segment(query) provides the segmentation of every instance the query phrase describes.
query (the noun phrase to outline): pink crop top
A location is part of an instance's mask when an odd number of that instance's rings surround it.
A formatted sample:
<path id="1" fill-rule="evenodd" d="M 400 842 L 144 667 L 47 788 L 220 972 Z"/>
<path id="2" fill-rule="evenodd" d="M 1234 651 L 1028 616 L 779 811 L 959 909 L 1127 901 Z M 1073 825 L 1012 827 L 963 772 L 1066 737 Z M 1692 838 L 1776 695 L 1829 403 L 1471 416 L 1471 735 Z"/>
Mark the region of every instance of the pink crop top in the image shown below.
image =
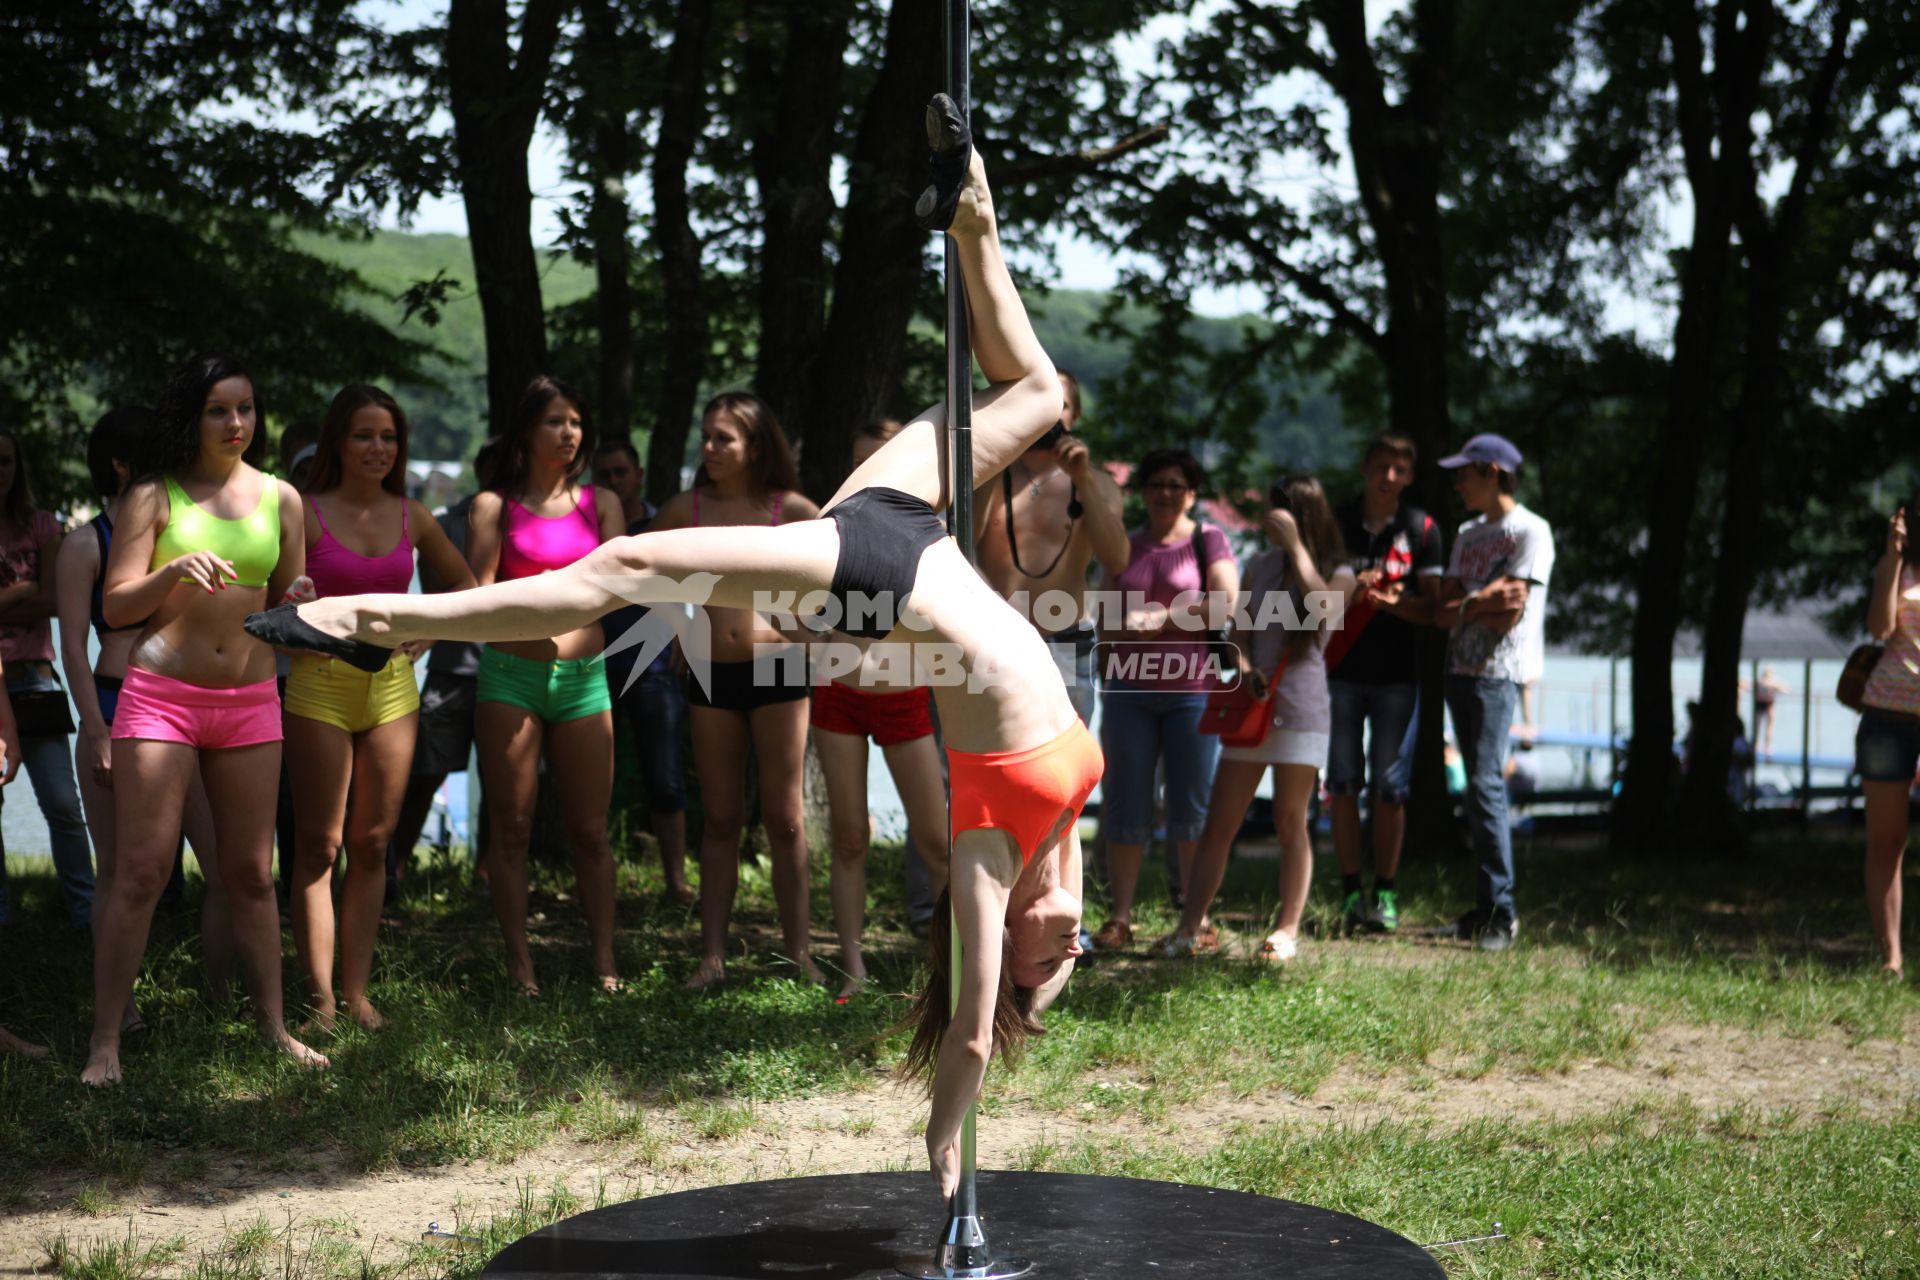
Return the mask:
<path id="1" fill-rule="evenodd" d="M 599 547 L 600 541 L 595 488 L 582 486 L 575 509 L 558 517 L 541 517 L 511 498 L 503 496 L 506 508 L 506 527 L 495 580 L 504 582 L 570 566 Z"/>
<path id="2" fill-rule="evenodd" d="M 408 523 L 410 503 L 403 500 L 401 537 L 394 549 L 380 556 L 367 556 L 353 551 L 332 535 L 319 503 L 308 498 L 321 528 L 321 537 L 307 553 L 306 570 L 319 597 L 331 597 L 375 593 L 406 593 L 410 585 L 414 570 L 414 556 Z"/>

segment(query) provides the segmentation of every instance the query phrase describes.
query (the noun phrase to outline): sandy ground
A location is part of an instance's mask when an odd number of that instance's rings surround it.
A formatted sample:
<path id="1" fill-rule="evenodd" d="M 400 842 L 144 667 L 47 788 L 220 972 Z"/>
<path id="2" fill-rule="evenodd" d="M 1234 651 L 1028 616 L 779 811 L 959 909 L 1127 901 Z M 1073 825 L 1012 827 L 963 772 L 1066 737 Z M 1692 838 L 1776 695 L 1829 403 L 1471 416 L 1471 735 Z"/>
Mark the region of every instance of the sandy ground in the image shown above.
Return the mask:
<path id="1" fill-rule="evenodd" d="M 672 1108 L 647 1111 L 645 1138 L 629 1143 L 554 1142 L 512 1161 L 366 1174 L 353 1172 L 335 1155 L 317 1151 L 294 1173 L 218 1156 L 193 1183 L 145 1185 L 116 1193 L 111 1211 L 88 1215 L 76 1206 L 87 1180 L 50 1173 L 25 1207 L 0 1218 L 0 1273 L 25 1274 L 46 1263 L 45 1243 L 64 1233 L 70 1242 L 126 1237 L 130 1226 L 145 1241 L 184 1238 L 187 1261 L 256 1217 L 304 1242 L 324 1233 L 381 1262 L 399 1259 L 435 1221 L 445 1231 L 507 1213 L 530 1188 L 537 1199 L 561 1184 L 588 1204 L 745 1180 L 823 1173 L 923 1168 L 918 1131 L 925 1105 L 908 1090 L 878 1084 L 866 1091 L 752 1107 L 749 1119 L 724 1137 L 710 1136 L 717 1126 Z M 1443 1062 L 1414 1077 L 1334 1075 L 1309 1098 L 1279 1092 L 1246 1097 L 1210 1096 L 1151 1121 L 1088 1103 L 1068 1113 L 1042 1109 L 1023 1097 L 1002 1097 L 979 1128 L 983 1167 L 1027 1167 L 1085 1139 L 1149 1144 L 1191 1140 L 1197 1132 L 1228 1136 L 1242 1125 L 1365 1125 L 1384 1118 L 1451 1126 L 1490 1116 L 1522 1120 L 1572 1117 L 1639 1101 L 1689 1100 L 1709 1113 L 1747 1107 L 1809 1119 L 1839 1111 L 1886 1116 L 1920 1099 L 1920 1016 L 1903 1042 L 1850 1045 L 1838 1036 L 1798 1039 L 1692 1026 L 1665 1026 L 1643 1038 L 1631 1068 L 1582 1063 L 1563 1075 L 1452 1075 Z M 1115 1090 L 1140 1087 L 1118 1076 L 1102 1083 Z M 938 1213 L 929 1185 L 929 1214 Z"/>

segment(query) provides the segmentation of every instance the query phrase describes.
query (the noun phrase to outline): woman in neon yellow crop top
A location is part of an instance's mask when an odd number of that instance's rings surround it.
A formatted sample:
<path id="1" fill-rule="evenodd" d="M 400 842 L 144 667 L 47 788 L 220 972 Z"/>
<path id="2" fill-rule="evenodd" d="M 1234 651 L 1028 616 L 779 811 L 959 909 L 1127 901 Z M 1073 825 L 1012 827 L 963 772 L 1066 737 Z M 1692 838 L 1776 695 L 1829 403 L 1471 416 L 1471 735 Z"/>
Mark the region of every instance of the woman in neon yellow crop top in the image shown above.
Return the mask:
<path id="1" fill-rule="evenodd" d="M 105 575 L 102 607 L 108 626 L 145 624 L 134 645 L 111 732 L 117 841 L 113 875 L 101 884 L 95 907 L 95 1016 L 84 1083 L 103 1086 L 120 1080 L 120 1020 L 143 954 L 154 907 L 171 868 L 189 776 L 198 767 L 214 811 L 218 865 L 202 868 L 226 887 L 236 953 L 264 1041 L 306 1065 L 325 1066 L 328 1060 L 288 1034 L 282 1016 L 280 931 L 270 865 L 282 733 L 272 651 L 242 631 L 245 614 L 283 597 L 305 598 L 302 501 L 290 486 L 264 474 L 253 464 L 266 450 L 252 378 L 230 357 L 203 354 L 176 369 L 160 398 L 154 432 L 143 441 L 133 471 L 143 477 L 127 490 Z"/>

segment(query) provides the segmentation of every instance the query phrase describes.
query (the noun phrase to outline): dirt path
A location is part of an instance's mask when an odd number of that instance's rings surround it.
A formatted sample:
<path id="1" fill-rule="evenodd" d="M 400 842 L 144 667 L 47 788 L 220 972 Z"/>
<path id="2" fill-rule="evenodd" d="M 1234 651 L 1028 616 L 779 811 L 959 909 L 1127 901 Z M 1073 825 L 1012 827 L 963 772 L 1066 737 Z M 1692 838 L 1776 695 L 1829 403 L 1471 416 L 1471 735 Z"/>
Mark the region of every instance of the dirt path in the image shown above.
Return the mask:
<path id="1" fill-rule="evenodd" d="M 589 1205 L 722 1183 L 820 1173 L 922 1168 L 922 1101 L 907 1090 L 880 1085 L 863 1092 L 757 1106 L 726 1124 L 666 1108 L 647 1112 L 645 1138 L 620 1144 L 556 1141 L 513 1161 L 372 1174 L 355 1173 L 330 1153 L 316 1153 L 301 1172 L 268 1171 L 230 1158 L 214 1158 L 204 1177 L 187 1184 L 146 1185 L 119 1194 L 110 1212 L 83 1213 L 75 1201 L 91 1199 L 84 1179 L 52 1173 L 33 1190 L 28 1206 L 0 1218 L 0 1273 L 23 1274 L 45 1262 L 44 1243 L 63 1233 L 72 1241 L 126 1238 L 130 1223 L 143 1241 L 184 1238 L 184 1263 L 258 1217 L 280 1232 L 293 1225 L 296 1242 L 328 1237 L 383 1262 L 399 1258 L 434 1220 L 445 1230 L 509 1213 L 529 1189 L 537 1201 L 558 1184 Z M 1665 1026 L 1646 1036 L 1631 1069 L 1585 1063 L 1562 1075 L 1456 1077 L 1442 1063 L 1416 1077 L 1378 1078 L 1339 1072 L 1308 1099 L 1282 1093 L 1242 1098 L 1214 1095 L 1152 1123 L 1085 1104 L 1080 1112 L 1048 1112 L 1019 1097 L 1001 1099 L 980 1131 L 981 1163 L 990 1167 L 1025 1167 L 1037 1150 L 1119 1139 L 1144 1145 L 1205 1132 L 1229 1135 L 1239 1125 L 1363 1125 L 1386 1119 L 1451 1126 L 1490 1116 L 1524 1121 L 1565 1118 L 1640 1101 L 1690 1101 L 1709 1113 L 1747 1107 L 1811 1119 L 1840 1110 L 1886 1116 L 1920 1099 L 1920 1018 L 1905 1042 L 1849 1045 L 1839 1036 L 1799 1039 L 1693 1026 Z"/>

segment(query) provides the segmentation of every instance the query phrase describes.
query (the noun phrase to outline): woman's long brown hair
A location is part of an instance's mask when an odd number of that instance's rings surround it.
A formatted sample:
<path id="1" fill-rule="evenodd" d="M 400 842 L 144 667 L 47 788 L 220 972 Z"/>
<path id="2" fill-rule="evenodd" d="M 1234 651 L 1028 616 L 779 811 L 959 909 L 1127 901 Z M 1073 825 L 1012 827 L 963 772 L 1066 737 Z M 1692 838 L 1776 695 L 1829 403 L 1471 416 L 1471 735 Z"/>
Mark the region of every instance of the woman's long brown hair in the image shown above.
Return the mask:
<path id="1" fill-rule="evenodd" d="M 912 1026 L 912 1037 L 900 1070 L 904 1077 L 923 1077 L 927 1091 L 931 1093 L 941 1045 L 951 1022 L 952 971 L 951 962 L 952 917 L 950 889 L 941 890 L 929 929 L 929 979 L 901 1026 Z M 1035 988 L 1016 985 L 1011 976 L 1011 956 L 1003 954 L 991 1030 L 993 1049 L 1008 1066 L 1015 1062 L 1030 1040 L 1044 1033 L 1044 1027 L 1033 1008 Z"/>
<path id="2" fill-rule="evenodd" d="M 1296 475 L 1283 478 L 1281 485 L 1300 534 L 1302 544 L 1322 581 L 1327 581 L 1346 556 L 1344 538 L 1319 480 L 1310 476 Z M 1286 650 L 1289 663 L 1300 661 L 1318 640 L 1320 628 L 1294 631 L 1289 634 Z M 1296 605 L 1301 605 L 1299 584 L 1291 581 L 1288 588 L 1296 594 Z"/>

